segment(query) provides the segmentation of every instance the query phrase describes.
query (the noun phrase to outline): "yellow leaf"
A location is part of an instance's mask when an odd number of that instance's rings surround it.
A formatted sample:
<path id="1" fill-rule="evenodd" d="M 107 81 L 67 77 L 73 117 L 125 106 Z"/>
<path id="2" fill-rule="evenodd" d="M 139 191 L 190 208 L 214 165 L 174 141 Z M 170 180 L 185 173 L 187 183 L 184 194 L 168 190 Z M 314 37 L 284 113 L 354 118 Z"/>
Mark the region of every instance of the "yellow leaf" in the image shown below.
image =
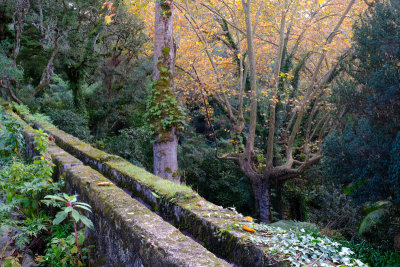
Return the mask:
<path id="1" fill-rule="evenodd" d="M 107 25 L 111 23 L 111 17 L 109 16 L 105 16 L 105 21 Z"/>
<path id="2" fill-rule="evenodd" d="M 243 218 L 245 218 L 245 219 L 251 222 L 253 222 L 253 218 L 249 216 L 247 216 Z"/>

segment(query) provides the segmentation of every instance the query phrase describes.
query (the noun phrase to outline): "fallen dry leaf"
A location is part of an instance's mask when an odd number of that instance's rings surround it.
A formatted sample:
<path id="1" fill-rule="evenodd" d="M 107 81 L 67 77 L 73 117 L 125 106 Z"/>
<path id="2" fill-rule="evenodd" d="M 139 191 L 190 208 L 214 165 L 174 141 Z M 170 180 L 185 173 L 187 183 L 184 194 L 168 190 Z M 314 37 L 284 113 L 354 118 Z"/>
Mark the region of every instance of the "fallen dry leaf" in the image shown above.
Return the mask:
<path id="1" fill-rule="evenodd" d="M 255 232 L 257 231 L 252 228 L 246 226 L 242 226 L 242 229 L 248 232 L 256 233 Z"/>
<path id="2" fill-rule="evenodd" d="M 115 185 L 113 183 L 109 182 L 103 182 L 96 184 L 99 186 L 110 186 Z"/>

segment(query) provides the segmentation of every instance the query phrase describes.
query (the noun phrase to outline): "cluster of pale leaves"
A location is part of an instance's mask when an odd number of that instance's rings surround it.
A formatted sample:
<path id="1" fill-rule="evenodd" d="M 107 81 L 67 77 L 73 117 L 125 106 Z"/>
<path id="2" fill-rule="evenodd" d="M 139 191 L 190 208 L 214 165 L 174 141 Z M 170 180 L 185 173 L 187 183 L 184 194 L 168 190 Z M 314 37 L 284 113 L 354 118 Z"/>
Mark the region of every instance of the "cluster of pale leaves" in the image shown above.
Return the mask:
<path id="1" fill-rule="evenodd" d="M 329 238 L 315 233 L 312 233 L 303 229 L 298 230 L 285 230 L 278 227 L 274 227 L 263 224 L 257 224 L 251 223 L 250 227 L 259 233 L 256 235 L 251 235 L 248 240 L 253 243 L 267 245 L 270 253 L 281 255 L 285 261 L 290 262 L 292 266 L 368 266 L 359 260 L 352 257 L 354 252 Z"/>

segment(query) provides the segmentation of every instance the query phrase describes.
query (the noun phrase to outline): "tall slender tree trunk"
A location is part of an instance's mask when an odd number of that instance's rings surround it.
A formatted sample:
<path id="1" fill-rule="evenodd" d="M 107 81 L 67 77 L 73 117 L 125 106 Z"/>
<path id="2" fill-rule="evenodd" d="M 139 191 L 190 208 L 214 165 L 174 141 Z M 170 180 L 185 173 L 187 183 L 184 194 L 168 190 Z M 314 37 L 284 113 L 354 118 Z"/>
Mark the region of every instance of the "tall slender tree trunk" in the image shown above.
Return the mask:
<path id="1" fill-rule="evenodd" d="M 174 110 L 178 110 L 174 93 L 174 82 L 173 82 L 175 62 L 175 48 L 173 36 L 173 0 L 155 0 L 155 29 L 154 33 L 155 37 L 154 46 L 154 57 L 153 78 L 154 82 L 152 100 L 153 98 L 152 106 L 158 110 L 161 115 L 158 115 L 153 118 L 152 124 L 158 126 L 155 129 L 155 141 L 153 144 L 153 149 L 154 163 L 153 168 L 155 174 L 163 178 L 179 183 L 180 181 L 180 175 L 178 169 L 177 150 L 179 135 L 177 128 L 172 122 L 165 126 L 166 121 L 172 121 L 170 117 L 178 116 Z M 167 109 L 160 107 L 162 103 L 166 103 Z M 175 99 L 175 101 L 170 101 L 165 99 Z"/>
<path id="2" fill-rule="evenodd" d="M 21 36 L 22 34 L 25 21 L 25 18 L 28 13 L 30 9 L 30 0 L 18 0 L 16 4 L 16 10 L 14 14 L 13 20 L 15 31 L 15 41 L 13 50 L 11 58 L 12 58 L 14 63 L 14 67 L 18 66 L 17 65 L 17 58 L 19 54 L 20 50 L 21 42 Z"/>

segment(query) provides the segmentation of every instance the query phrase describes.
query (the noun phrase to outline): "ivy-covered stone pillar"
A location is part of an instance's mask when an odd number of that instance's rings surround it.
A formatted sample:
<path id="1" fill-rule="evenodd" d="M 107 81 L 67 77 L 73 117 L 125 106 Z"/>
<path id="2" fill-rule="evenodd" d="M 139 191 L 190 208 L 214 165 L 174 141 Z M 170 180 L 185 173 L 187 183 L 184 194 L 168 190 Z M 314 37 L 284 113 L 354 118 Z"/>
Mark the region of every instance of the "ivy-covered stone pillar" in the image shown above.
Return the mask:
<path id="1" fill-rule="evenodd" d="M 153 146 L 154 166 L 154 173 L 157 175 L 175 182 L 180 182 L 180 175 L 178 167 L 177 152 L 179 133 L 183 128 L 184 114 L 178 102 L 174 93 L 174 84 L 173 80 L 175 61 L 175 46 L 173 36 L 173 1 L 163 0 L 155 0 L 155 28 L 153 81 L 151 85 L 151 93 L 147 108 L 147 116 L 149 124 L 153 132 L 154 140 Z"/>

